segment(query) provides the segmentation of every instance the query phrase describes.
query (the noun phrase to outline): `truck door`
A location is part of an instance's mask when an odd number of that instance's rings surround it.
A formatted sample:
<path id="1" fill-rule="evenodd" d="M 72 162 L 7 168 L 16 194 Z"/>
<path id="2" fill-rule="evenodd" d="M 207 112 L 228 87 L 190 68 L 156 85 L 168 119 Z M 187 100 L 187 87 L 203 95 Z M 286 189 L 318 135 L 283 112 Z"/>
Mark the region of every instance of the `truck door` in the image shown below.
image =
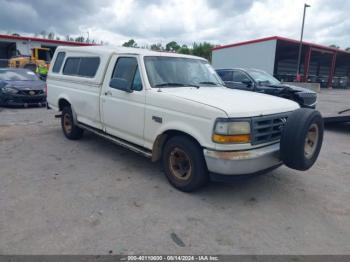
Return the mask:
<path id="1" fill-rule="evenodd" d="M 107 70 L 101 94 L 101 101 L 100 105 L 101 109 L 101 120 L 104 131 L 112 135 L 129 141 L 135 144 L 143 146 L 144 140 L 144 124 L 145 102 L 145 91 L 143 87 L 141 75 L 139 71 L 139 59 L 137 56 L 127 55 L 116 55 L 112 57 L 109 67 Z M 115 87 L 111 87 L 110 80 L 113 79 L 123 83 L 124 88 L 127 83 L 129 90 L 123 90 Z"/>

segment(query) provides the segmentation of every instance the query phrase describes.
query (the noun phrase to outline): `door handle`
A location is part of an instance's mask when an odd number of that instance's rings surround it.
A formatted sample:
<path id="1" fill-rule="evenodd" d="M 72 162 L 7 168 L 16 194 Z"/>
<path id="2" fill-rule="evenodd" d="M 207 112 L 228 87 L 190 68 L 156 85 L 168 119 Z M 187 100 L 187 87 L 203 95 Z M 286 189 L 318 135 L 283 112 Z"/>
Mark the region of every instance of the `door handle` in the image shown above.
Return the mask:
<path id="1" fill-rule="evenodd" d="M 112 92 L 108 90 L 109 91 L 107 91 L 103 94 L 106 95 L 107 97 L 107 95 L 111 96 L 112 94 Z"/>

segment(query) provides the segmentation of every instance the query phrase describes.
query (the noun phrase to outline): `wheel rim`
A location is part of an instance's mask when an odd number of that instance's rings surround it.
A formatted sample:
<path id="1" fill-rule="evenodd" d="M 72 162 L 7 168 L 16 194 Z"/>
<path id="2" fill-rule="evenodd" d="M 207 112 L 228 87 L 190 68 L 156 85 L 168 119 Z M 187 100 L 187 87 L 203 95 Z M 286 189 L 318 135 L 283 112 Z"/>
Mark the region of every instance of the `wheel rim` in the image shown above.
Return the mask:
<path id="1" fill-rule="evenodd" d="M 72 129 L 72 122 L 71 118 L 69 114 L 65 114 L 63 117 L 63 126 L 66 133 L 70 133 Z"/>
<path id="2" fill-rule="evenodd" d="M 318 124 L 312 124 L 309 128 L 307 135 L 305 139 L 304 150 L 305 157 L 308 159 L 312 158 L 316 150 L 318 143 L 319 133 L 319 129 L 317 125 Z"/>
<path id="3" fill-rule="evenodd" d="M 178 179 L 183 180 L 187 180 L 191 176 L 192 170 L 192 165 L 189 156 L 184 151 L 179 148 L 176 147 L 171 151 L 169 159 L 169 165 L 171 173 Z"/>

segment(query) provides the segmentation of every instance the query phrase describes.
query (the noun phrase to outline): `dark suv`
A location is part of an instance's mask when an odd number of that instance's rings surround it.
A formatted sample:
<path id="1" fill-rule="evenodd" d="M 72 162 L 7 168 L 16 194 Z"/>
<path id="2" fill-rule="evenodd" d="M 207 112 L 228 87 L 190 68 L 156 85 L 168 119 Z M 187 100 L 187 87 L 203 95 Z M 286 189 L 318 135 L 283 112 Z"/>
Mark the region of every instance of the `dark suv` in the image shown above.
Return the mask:
<path id="1" fill-rule="evenodd" d="M 296 86 L 284 84 L 269 74 L 264 71 L 256 69 L 220 69 L 216 70 L 218 74 L 222 79 L 225 83 L 228 88 L 238 89 L 269 94 L 289 99 L 297 102 L 301 107 L 308 108 L 315 108 L 317 101 L 317 93 L 308 89 Z"/>

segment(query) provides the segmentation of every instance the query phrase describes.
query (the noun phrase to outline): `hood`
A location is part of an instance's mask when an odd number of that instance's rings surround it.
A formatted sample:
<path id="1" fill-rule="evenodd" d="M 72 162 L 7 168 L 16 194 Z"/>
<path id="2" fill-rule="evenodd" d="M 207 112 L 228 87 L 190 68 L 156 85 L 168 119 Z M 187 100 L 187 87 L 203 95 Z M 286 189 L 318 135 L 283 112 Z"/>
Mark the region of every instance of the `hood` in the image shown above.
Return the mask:
<path id="1" fill-rule="evenodd" d="M 196 102 L 220 109 L 221 110 L 225 111 L 228 117 L 248 117 L 281 113 L 295 110 L 295 109 L 299 108 L 298 104 L 290 100 L 268 95 L 252 92 L 239 90 L 235 90 L 223 87 L 202 87 L 198 88 L 192 87 L 180 87 L 178 88 L 163 88 L 162 92 L 173 95 L 180 98 Z"/>
<path id="2" fill-rule="evenodd" d="M 317 93 L 312 90 L 306 88 L 293 85 L 283 85 L 282 83 L 282 86 L 284 86 L 288 87 L 293 90 L 298 92 L 311 93 Z"/>
<path id="3" fill-rule="evenodd" d="M 2 82 L 4 82 L 4 86 L 6 84 L 19 90 L 42 90 L 45 88 L 45 84 L 43 81 L 39 80 L 35 80 L 19 81 L 6 81 L 8 80 Z"/>
<path id="4" fill-rule="evenodd" d="M 274 89 L 278 88 L 282 89 L 284 88 L 288 88 L 290 91 L 295 92 L 311 93 L 315 93 L 315 92 L 311 90 L 306 88 L 293 85 L 281 84 L 279 85 L 263 85 L 260 87 L 264 88 L 266 88 L 265 87 Z"/>

